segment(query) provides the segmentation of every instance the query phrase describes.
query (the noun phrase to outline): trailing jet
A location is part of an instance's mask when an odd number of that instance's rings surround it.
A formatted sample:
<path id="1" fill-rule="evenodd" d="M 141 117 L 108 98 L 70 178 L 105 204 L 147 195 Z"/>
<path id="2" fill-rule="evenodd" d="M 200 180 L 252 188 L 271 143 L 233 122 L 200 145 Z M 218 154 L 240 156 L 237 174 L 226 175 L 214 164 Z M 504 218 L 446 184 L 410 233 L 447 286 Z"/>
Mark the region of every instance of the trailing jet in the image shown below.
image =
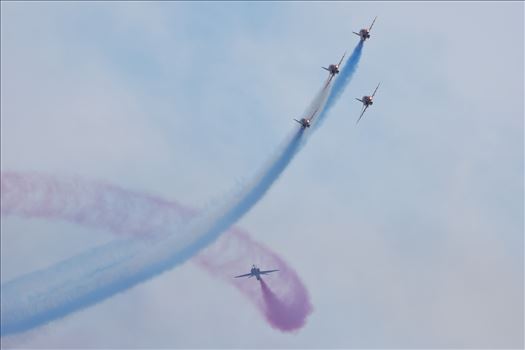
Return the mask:
<path id="1" fill-rule="evenodd" d="M 261 275 L 268 274 L 272 272 L 280 271 L 278 270 L 271 270 L 261 271 L 256 265 L 252 265 L 252 267 L 250 273 L 237 276 L 236 276 L 233 278 L 246 277 L 252 278 L 250 277 L 256 277 L 256 279 L 260 281 L 261 279 Z"/>
<path id="2" fill-rule="evenodd" d="M 355 32 L 352 32 L 355 34 L 359 36 L 363 42 L 370 38 L 370 32 L 377 18 L 377 15 L 368 29 L 365 28 L 360 30 L 359 33 Z"/>
<path id="3" fill-rule="evenodd" d="M 315 116 L 319 109 L 319 106 L 312 114 L 309 118 L 303 118 L 300 120 L 295 119 L 293 120 L 297 122 L 300 124 L 301 124 L 303 129 L 308 128 L 311 126 L 311 122 Z"/>
<path id="4" fill-rule="evenodd" d="M 309 128 L 311 125 L 311 121 L 309 119 L 303 118 L 300 120 L 294 119 L 294 121 L 295 121 L 302 125 L 302 128 Z"/>
<path id="5" fill-rule="evenodd" d="M 346 52 L 345 52 L 338 64 L 331 64 L 327 67 L 329 68 L 323 67 L 322 68 L 328 71 L 330 75 L 329 80 L 328 80 L 326 85 L 328 85 L 334 76 L 340 72 L 339 68 L 346 54 Z"/>
<path id="6" fill-rule="evenodd" d="M 361 99 L 357 98 L 355 99 L 363 103 L 363 109 L 360 116 L 357 121 L 356 124 L 359 122 L 366 110 L 369 106 L 373 105 L 373 99 L 377 91 L 380 84 L 380 82 L 374 91 L 374 93 L 370 96 L 363 96 L 363 98 Z"/>

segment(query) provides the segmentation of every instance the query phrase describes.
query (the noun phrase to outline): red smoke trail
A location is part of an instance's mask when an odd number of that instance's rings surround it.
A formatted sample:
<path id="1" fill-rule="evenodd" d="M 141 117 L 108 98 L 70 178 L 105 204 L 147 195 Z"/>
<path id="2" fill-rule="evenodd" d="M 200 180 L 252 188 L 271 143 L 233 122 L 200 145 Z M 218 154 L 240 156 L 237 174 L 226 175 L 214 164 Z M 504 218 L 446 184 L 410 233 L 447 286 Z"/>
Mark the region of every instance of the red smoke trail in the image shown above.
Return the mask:
<path id="1" fill-rule="evenodd" d="M 312 307 L 307 290 L 295 271 L 287 265 L 285 261 L 268 248 L 252 239 L 244 232 L 234 228 L 230 232 L 219 239 L 217 243 L 207 248 L 194 261 L 211 274 L 223 280 L 228 283 L 232 283 L 240 292 L 257 305 L 260 312 L 264 313 L 265 317 L 271 326 L 282 331 L 291 331 L 300 329 L 305 324 L 307 316 L 312 312 Z M 262 279 L 260 283 L 264 291 L 261 295 L 259 283 L 255 278 L 233 279 L 231 275 L 233 271 L 240 273 L 247 272 L 253 263 L 264 269 L 277 269 L 281 270 L 264 277 L 275 287 L 271 292 Z"/>
<path id="2" fill-rule="evenodd" d="M 261 277 L 260 285 L 264 302 L 266 320 L 275 328 L 285 331 L 292 331 L 300 328 L 305 324 L 305 319 L 298 316 L 311 310 L 311 306 L 308 300 L 304 299 L 301 295 L 289 295 L 288 299 L 284 299 L 271 290 L 264 280 Z"/>
<path id="3" fill-rule="evenodd" d="M 36 173 L 1 172 L 1 214 L 32 218 L 60 219 L 69 221 L 90 227 L 107 229 L 118 234 L 131 234 L 143 236 L 148 235 L 162 231 L 186 218 L 191 211 L 174 202 L 169 202 L 165 200 L 145 194 L 126 190 L 119 187 L 96 181 L 87 181 L 77 178 L 59 179 L 55 177 Z"/>
<path id="4" fill-rule="evenodd" d="M 175 202 L 136 192 L 129 191 L 113 185 L 76 178 L 60 179 L 52 176 L 34 173 L 1 172 L 1 214 L 30 218 L 39 218 L 65 220 L 89 227 L 105 229 L 120 235 L 127 234 L 143 237 L 161 232 L 167 232 L 177 223 L 195 216 L 197 211 L 182 206 Z M 232 284 L 255 305 L 273 327 L 285 331 L 296 330 L 303 326 L 312 310 L 307 290 L 295 271 L 282 259 L 268 248 L 250 238 L 248 234 L 233 227 L 229 232 L 218 239 L 216 243 L 207 248 L 192 260 L 199 266 L 212 275 Z M 243 280 L 233 279 L 231 275 L 246 271 L 254 263 L 264 268 L 278 268 L 280 271 L 269 276 L 275 289 L 272 300 L 267 298 L 260 293 L 258 283 L 251 279 Z M 273 301 L 270 305 L 267 300 Z"/>

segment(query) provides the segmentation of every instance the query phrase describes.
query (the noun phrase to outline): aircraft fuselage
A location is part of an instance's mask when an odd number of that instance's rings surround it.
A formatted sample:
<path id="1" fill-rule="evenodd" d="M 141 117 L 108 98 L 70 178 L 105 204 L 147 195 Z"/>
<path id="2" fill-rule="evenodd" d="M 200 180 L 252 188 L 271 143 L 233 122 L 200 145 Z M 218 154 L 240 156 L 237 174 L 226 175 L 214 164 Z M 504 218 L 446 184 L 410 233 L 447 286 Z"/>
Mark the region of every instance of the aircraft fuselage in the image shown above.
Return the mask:
<path id="1" fill-rule="evenodd" d="M 256 277 L 257 281 L 261 281 L 261 275 L 266 274 L 268 274 L 273 272 L 280 271 L 277 269 L 269 270 L 265 270 L 261 271 L 256 265 L 252 265 L 252 268 L 251 268 L 249 273 L 236 276 L 233 277 L 236 278 L 249 277 L 247 278 Z"/>
<path id="2" fill-rule="evenodd" d="M 301 120 L 293 119 L 300 124 L 301 124 L 302 128 L 309 128 L 311 125 L 311 123 L 309 119 L 303 118 Z"/>
<path id="3" fill-rule="evenodd" d="M 361 29 L 359 33 L 359 35 L 361 38 L 361 40 L 365 41 L 365 40 L 370 38 L 370 34 L 368 29 Z"/>
<path id="4" fill-rule="evenodd" d="M 337 74 L 339 73 L 339 69 L 338 65 L 334 64 L 330 64 L 332 65 L 329 65 L 328 69 L 331 74 Z"/>
<path id="5" fill-rule="evenodd" d="M 251 274 L 256 277 L 257 280 L 260 280 L 260 269 L 255 267 L 251 269 Z"/>
<path id="6" fill-rule="evenodd" d="M 363 104 L 368 105 L 366 106 L 371 105 L 373 104 L 373 100 L 372 96 L 363 96 L 362 100 Z"/>

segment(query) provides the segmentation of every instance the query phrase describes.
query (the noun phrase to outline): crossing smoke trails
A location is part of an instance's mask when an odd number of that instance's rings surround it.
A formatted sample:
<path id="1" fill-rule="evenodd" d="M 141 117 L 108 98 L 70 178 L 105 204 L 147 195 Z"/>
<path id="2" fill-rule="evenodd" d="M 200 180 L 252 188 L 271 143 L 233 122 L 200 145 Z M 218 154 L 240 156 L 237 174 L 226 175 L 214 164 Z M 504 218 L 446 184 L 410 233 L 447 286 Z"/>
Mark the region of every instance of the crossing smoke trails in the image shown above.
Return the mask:
<path id="1" fill-rule="evenodd" d="M 127 234 L 140 238 L 148 238 L 152 234 L 166 229 L 165 225 L 186 220 L 197 215 L 196 211 L 184 207 L 177 203 L 137 192 L 127 191 L 121 188 L 104 183 L 84 180 L 79 178 L 59 178 L 36 173 L 1 172 L 2 215 L 26 218 L 35 218 L 63 220 L 79 224 L 91 228 L 106 229 L 118 235 L 126 234 L 122 227 L 126 228 Z M 312 309 L 307 290 L 295 271 L 281 258 L 268 248 L 252 239 L 244 232 L 233 227 L 215 243 L 191 260 L 211 275 L 233 285 L 266 316 L 268 308 L 262 294 L 253 281 L 233 279 L 231 275 L 234 271 L 245 271 L 254 262 L 262 266 L 274 266 L 280 269 L 279 273 L 272 276 L 271 281 L 282 313 L 288 315 L 284 324 L 282 318 L 266 318 L 272 326 L 283 331 L 295 330 L 303 326 Z"/>
<path id="2" fill-rule="evenodd" d="M 171 234 L 158 236 L 148 240 L 128 239 L 111 243 L 88 251 L 44 270 L 36 271 L 14 279 L 2 285 L 1 315 L 2 319 L 1 334 L 5 335 L 25 331 L 60 318 L 124 291 L 186 261 L 215 240 L 254 206 L 260 200 L 282 173 L 306 141 L 305 130 L 299 127 L 287 140 L 267 165 L 258 173 L 250 184 L 233 196 L 224 200 L 223 205 L 216 208 L 210 208 L 201 215 L 190 220 L 177 222 L 170 228 Z M 334 83 L 334 89 L 329 96 L 329 87 L 323 88 L 313 101 L 320 101 L 315 110 L 321 112 L 318 122 L 322 121 L 324 103 L 334 103 L 346 85 L 349 78 L 337 89 L 339 79 L 344 76 L 344 71 L 353 69 L 352 65 L 347 63 Z M 359 59 L 362 45 L 360 42 L 348 62 L 357 51 L 355 65 Z"/>
<path id="3" fill-rule="evenodd" d="M 62 262 L 44 270 L 33 272 L 10 281 L 2 285 L 1 314 L 2 318 L 1 335 L 7 335 L 28 330 L 62 317 L 96 303 L 134 286 L 186 261 L 212 242 L 249 210 L 266 192 L 286 167 L 298 150 L 302 140 L 303 130 L 299 129 L 279 151 L 274 159 L 256 178 L 254 182 L 227 202 L 224 207 L 214 208 L 187 222 L 181 222 L 170 228 L 174 234 L 139 241 L 132 239 L 112 242 Z"/>

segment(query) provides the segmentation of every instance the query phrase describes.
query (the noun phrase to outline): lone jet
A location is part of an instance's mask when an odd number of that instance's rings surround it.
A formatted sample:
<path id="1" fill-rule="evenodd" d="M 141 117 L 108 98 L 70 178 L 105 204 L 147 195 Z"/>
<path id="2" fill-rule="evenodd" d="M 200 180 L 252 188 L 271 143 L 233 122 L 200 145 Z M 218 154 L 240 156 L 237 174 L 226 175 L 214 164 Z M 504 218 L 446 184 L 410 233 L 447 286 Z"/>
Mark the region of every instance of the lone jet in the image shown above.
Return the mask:
<path id="1" fill-rule="evenodd" d="M 252 265 L 252 267 L 250 273 L 237 276 L 233 277 L 235 278 L 244 277 L 248 277 L 250 278 L 255 276 L 257 280 L 261 281 L 261 275 L 265 274 L 269 274 L 269 273 L 278 271 L 280 270 L 273 270 L 261 271 L 256 265 Z"/>
<path id="2" fill-rule="evenodd" d="M 294 119 L 294 121 L 295 121 L 302 125 L 302 128 L 308 128 L 311 126 L 311 122 L 315 116 L 319 109 L 319 106 L 312 114 L 309 118 L 303 118 L 300 120 Z"/>
<path id="3" fill-rule="evenodd" d="M 330 76 L 328 81 L 326 85 L 328 85 L 334 76 L 340 72 L 339 68 L 346 54 L 346 52 L 345 52 L 338 64 L 331 64 L 327 67 L 329 68 L 324 67 L 320 67 L 326 70 L 330 73 Z"/>
<path id="4" fill-rule="evenodd" d="M 363 96 L 363 98 L 361 99 L 357 98 L 355 99 L 363 103 L 363 109 L 361 114 L 356 123 L 357 124 L 360 120 L 368 107 L 372 105 L 373 105 L 373 100 L 374 96 L 377 91 L 380 84 L 380 82 L 374 91 L 374 93 L 370 96 Z"/>
<path id="5" fill-rule="evenodd" d="M 377 15 L 368 29 L 365 28 L 360 30 L 359 33 L 355 32 L 352 32 L 355 34 L 359 36 L 363 42 L 370 38 L 370 32 L 377 18 Z"/>

